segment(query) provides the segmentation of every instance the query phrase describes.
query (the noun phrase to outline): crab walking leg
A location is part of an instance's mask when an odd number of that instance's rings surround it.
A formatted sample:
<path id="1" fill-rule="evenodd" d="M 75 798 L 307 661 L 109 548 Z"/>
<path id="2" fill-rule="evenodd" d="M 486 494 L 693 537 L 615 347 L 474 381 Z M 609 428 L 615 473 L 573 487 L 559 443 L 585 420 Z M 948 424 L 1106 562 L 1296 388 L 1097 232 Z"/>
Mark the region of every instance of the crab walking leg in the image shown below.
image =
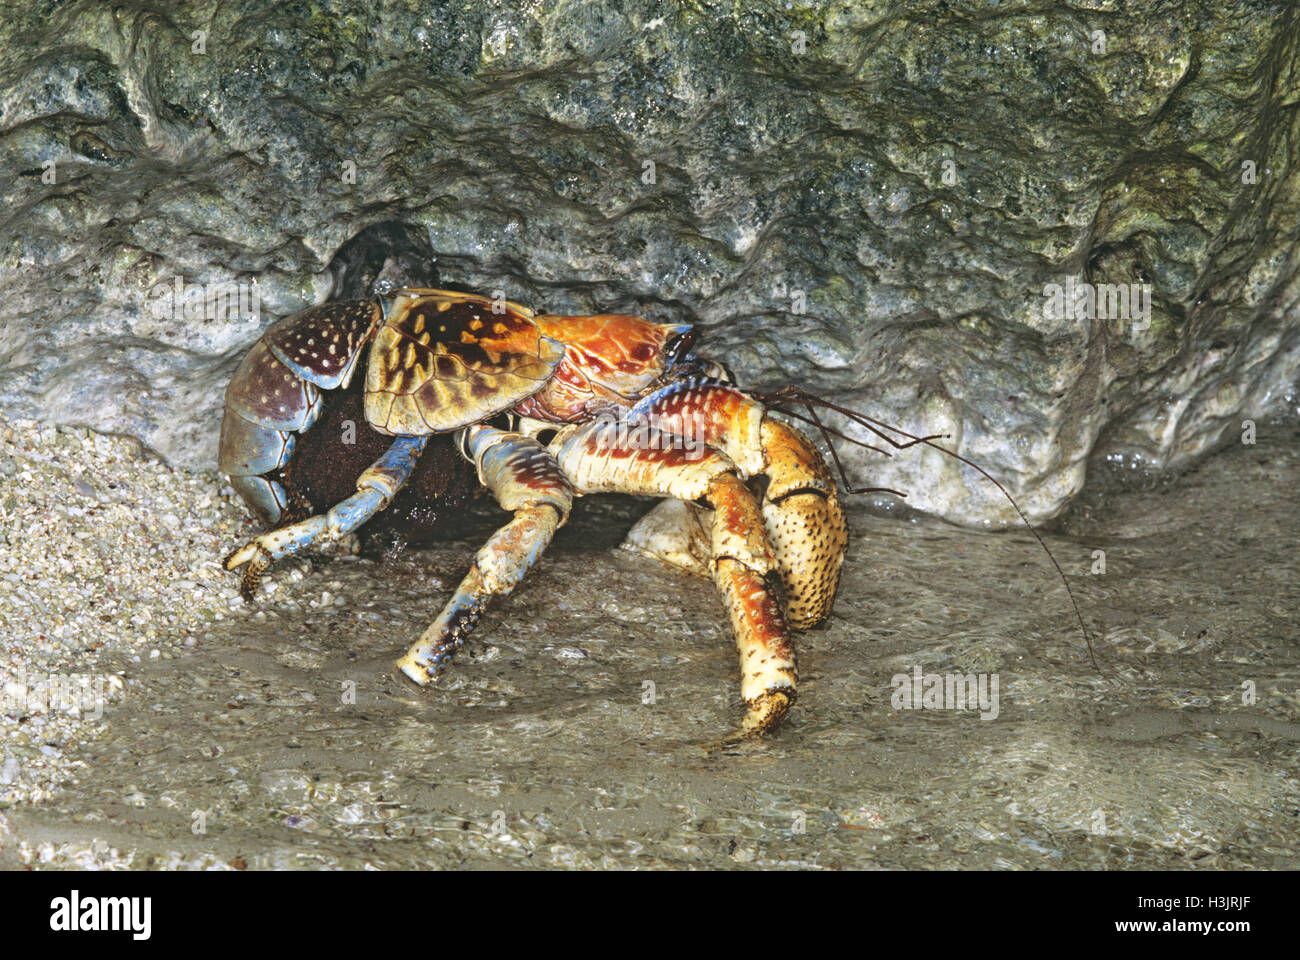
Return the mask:
<path id="1" fill-rule="evenodd" d="M 469 572 L 435 621 L 397 663 L 403 673 L 421 686 L 430 683 L 480 620 L 491 597 L 511 593 L 539 558 L 559 527 L 567 520 L 572 502 L 572 489 L 552 457 L 535 439 L 481 425 L 468 428 L 463 447 L 477 466 L 480 478 L 505 510 L 514 512 L 514 519 L 498 530 L 478 552 Z"/>
<path id="2" fill-rule="evenodd" d="M 261 534 L 229 555 L 225 562 L 226 569 L 233 570 L 247 562 L 240 590 L 244 599 L 250 601 L 263 574 L 276 560 L 304 549 L 322 540 L 335 541 L 354 531 L 388 505 L 409 478 L 428 441 L 428 437 L 398 437 L 383 456 L 363 472 L 356 482 L 357 493 L 345 499 L 323 514 Z"/>
<path id="3" fill-rule="evenodd" d="M 740 652 L 743 697 L 748 709 L 737 736 L 752 736 L 777 726 L 796 696 L 797 666 L 776 586 L 777 567 L 768 543 L 758 502 L 743 481 L 735 464 L 718 450 L 670 441 L 666 444 L 640 442 L 645 435 L 598 421 L 561 430 L 549 448 L 579 494 L 610 492 L 672 497 L 687 501 L 705 500 L 712 508 L 709 570 L 725 602 Z"/>
<path id="4" fill-rule="evenodd" d="M 795 654 L 779 597 L 774 590 L 779 576 L 764 531 L 761 514 L 755 498 L 735 473 L 720 474 L 710 485 L 706 498 L 714 507 L 712 531 L 713 570 L 715 581 L 724 599 L 740 651 L 743 696 L 748 709 L 738 733 L 743 736 L 763 733 L 780 723 L 795 698 L 797 679 Z"/>

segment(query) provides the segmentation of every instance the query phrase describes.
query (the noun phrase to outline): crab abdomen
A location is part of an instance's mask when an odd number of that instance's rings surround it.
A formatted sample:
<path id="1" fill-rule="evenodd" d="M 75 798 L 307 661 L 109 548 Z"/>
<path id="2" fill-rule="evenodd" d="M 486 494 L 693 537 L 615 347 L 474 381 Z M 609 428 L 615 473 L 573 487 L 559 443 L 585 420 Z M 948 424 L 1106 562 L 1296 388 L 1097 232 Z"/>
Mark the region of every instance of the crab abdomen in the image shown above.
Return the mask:
<path id="1" fill-rule="evenodd" d="M 348 386 L 324 393 L 321 414 L 310 430 L 298 437 L 291 459 L 277 475 L 291 501 L 307 514 L 321 514 L 356 492 L 356 479 L 389 449 L 393 439 L 368 427 L 363 414 L 363 377 L 357 375 Z M 366 523 L 359 532 L 363 543 L 392 555 L 406 545 L 423 546 L 456 535 L 457 525 L 478 485 L 473 466 L 458 452 L 453 433 L 431 436 L 408 479 L 388 506 Z M 357 363 L 367 363 L 366 348 Z"/>

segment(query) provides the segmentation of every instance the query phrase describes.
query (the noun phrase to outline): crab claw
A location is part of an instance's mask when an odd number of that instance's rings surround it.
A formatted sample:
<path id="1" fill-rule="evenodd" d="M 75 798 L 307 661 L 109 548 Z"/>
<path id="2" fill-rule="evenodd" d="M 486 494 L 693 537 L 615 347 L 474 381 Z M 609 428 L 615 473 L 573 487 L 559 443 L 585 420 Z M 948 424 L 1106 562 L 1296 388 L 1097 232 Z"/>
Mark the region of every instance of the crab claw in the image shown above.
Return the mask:
<path id="1" fill-rule="evenodd" d="M 795 698 L 797 664 L 788 631 L 809 629 L 826 620 L 832 605 L 847 544 L 846 526 L 831 476 L 815 446 L 797 430 L 767 415 L 765 406 L 728 384 L 689 379 L 671 385 L 648 397 L 636 409 L 672 435 L 697 439 L 721 459 L 706 495 L 689 488 L 666 490 L 683 502 L 659 506 L 632 530 L 625 545 L 675 566 L 713 578 L 722 594 L 740 650 L 745 717 L 737 730 L 720 745 L 767 733 L 781 722 Z M 713 461 L 702 457 L 697 471 Z"/>
<path id="2" fill-rule="evenodd" d="M 847 528 L 831 474 L 813 444 L 799 431 L 782 422 L 767 417 L 761 428 L 762 471 L 768 478 L 761 505 L 763 520 L 784 586 L 787 619 L 795 630 L 806 630 L 820 625 L 830 615 L 848 542 Z"/>

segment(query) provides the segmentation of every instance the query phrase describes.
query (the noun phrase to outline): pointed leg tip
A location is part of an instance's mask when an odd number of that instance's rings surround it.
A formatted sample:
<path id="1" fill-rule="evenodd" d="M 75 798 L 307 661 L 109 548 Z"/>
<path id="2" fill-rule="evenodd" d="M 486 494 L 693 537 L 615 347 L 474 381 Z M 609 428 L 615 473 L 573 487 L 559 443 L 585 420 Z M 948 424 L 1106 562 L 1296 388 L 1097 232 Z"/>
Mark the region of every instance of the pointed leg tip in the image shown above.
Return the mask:
<path id="1" fill-rule="evenodd" d="M 794 700 L 793 690 L 778 689 L 764 692 L 750 700 L 747 705 L 747 712 L 737 734 L 745 738 L 761 736 L 776 728 L 783 720 Z"/>
<path id="2" fill-rule="evenodd" d="M 794 691 L 790 689 L 780 689 L 765 692 L 748 701 L 746 716 L 738 728 L 724 737 L 705 743 L 703 748 L 710 751 L 727 748 L 758 740 L 771 732 L 782 722 L 795 698 Z"/>
<path id="3" fill-rule="evenodd" d="M 260 553 L 270 557 L 270 553 L 258 543 L 258 539 L 253 539 L 237 548 L 228 555 L 223 562 L 225 569 L 232 570 L 255 559 Z"/>
<path id="4" fill-rule="evenodd" d="M 415 652 L 409 652 L 404 656 L 396 661 L 396 665 L 402 674 L 420 686 L 428 686 L 435 676 L 417 659 Z"/>

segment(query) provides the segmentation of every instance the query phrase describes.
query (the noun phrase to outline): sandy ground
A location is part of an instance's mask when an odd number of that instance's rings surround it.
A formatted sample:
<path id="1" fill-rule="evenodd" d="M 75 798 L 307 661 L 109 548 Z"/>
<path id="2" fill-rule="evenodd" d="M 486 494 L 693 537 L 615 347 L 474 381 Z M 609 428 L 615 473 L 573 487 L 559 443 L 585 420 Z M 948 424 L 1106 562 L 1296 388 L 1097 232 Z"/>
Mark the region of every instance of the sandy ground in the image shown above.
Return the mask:
<path id="1" fill-rule="evenodd" d="M 1022 868 L 1295 867 L 1300 805 L 1300 652 L 1297 629 L 1300 458 L 1294 425 L 1261 428 L 1259 445 L 1228 449 L 1176 483 L 1098 484 L 1047 539 L 1072 577 L 1104 672 L 1091 668 L 1059 581 L 1026 532 L 995 535 L 852 510 L 852 549 L 831 627 L 800 638 L 801 699 L 778 736 L 718 754 L 700 746 L 733 727 L 741 713 L 733 643 L 712 587 L 616 549 L 642 505 L 621 499 L 585 501 L 544 561 L 515 596 L 496 606 L 439 685 L 422 691 L 394 673 L 392 662 L 435 615 L 478 545 L 471 539 L 381 562 L 348 556 L 292 560 L 276 566 L 256 606 L 245 606 L 218 560 L 256 528 L 218 476 L 174 470 L 143 454 L 133 441 L 0 419 L 0 866 L 146 868 L 409 868 L 470 866 Z M 999 682 L 997 718 L 971 710 L 899 708 L 893 678 L 921 673 L 984 675 Z M 485 509 L 478 538 L 496 522 Z"/>

